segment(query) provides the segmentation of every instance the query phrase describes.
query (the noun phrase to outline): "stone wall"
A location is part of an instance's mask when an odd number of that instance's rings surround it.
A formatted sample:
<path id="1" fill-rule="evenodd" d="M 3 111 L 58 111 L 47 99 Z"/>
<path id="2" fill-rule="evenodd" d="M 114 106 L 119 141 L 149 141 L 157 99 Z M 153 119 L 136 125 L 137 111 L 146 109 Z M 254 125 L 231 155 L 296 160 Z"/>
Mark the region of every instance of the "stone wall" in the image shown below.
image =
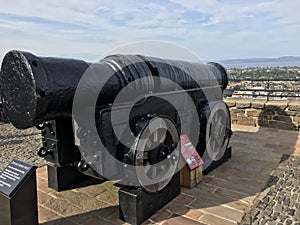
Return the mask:
<path id="1" fill-rule="evenodd" d="M 249 126 L 264 126 L 282 129 L 293 130 L 299 130 L 300 126 L 300 100 L 275 100 L 269 101 L 261 99 L 244 99 L 230 98 L 226 98 L 225 101 L 229 108 L 231 113 L 232 124 L 235 124 Z"/>

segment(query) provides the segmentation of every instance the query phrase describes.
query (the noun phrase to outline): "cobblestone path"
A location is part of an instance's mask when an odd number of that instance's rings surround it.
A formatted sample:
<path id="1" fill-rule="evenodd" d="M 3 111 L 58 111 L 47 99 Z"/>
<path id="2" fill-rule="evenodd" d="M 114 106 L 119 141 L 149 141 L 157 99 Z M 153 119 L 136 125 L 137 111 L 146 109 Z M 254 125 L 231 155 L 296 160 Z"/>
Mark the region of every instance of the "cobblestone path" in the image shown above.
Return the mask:
<path id="1" fill-rule="evenodd" d="M 255 225 L 257 224 L 261 225 L 265 224 L 272 225 L 300 225 L 300 156 L 295 156 L 283 155 L 282 159 L 279 165 L 272 173 L 268 181 L 267 186 L 264 191 L 259 194 L 256 199 L 253 206 L 245 216 L 241 224 L 246 225 L 251 224 Z"/>

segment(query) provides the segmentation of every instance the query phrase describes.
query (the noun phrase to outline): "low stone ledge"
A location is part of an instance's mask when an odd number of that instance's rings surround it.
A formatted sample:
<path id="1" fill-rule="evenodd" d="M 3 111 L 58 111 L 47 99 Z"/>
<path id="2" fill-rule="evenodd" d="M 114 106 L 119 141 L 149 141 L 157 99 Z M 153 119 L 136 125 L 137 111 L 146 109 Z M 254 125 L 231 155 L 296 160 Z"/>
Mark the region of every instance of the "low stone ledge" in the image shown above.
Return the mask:
<path id="1" fill-rule="evenodd" d="M 246 115 L 239 115 L 238 113 L 237 118 L 237 124 L 247 126 L 256 126 L 256 120 L 254 118 L 245 116 Z"/>
<path id="2" fill-rule="evenodd" d="M 281 116 L 282 114 L 285 115 L 283 110 L 280 110 L 282 109 L 275 107 L 277 106 L 273 106 L 271 107 L 267 107 L 264 109 L 263 110 L 263 115 L 270 116 L 276 115 L 278 111 L 279 112 L 282 113 Z"/>
<path id="3" fill-rule="evenodd" d="M 236 114 L 232 115 L 231 113 L 231 123 L 233 124 L 237 124 L 237 115 Z"/>
<path id="4" fill-rule="evenodd" d="M 300 114 L 298 114 L 298 115 L 293 117 L 293 122 L 296 123 L 300 124 Z"/>
<path id="5" fill-rule="evenodd" d="M 257 119 L 256 126 L 261 127 L 259 126 L 264 126 L 268 127 L 269 125 L 269 120 L 267 118 L 259 117 Z"/>
<path id="6" fill-rule="evenodd" d="M 291 111 L 287 109 L 286 110 L 282 110 L 281 112 L 281 110 L 277 111 L 277 114 L 280 115 L 282 115 L 295 116 L 299 113 L 296 111 Z"/>
<path id="7" fill-rule="evenodd" d="M 261 99 L 254 99 L 251 103 L 251 107 L 255 109 L 264 109 L 265 107 L 266 102 L 267 104 L 267 100 Z"/>
<path id="8" fill-rule="evenodd" d="M 250 108 L 251 106 L 251 99 L 240 99 L 236 100 L 236 105 L 237 109 L 243 109 Z"/>
<path id="9" fill-rule="evenodd" d="M 265 108 L 275 109 L 279 109 L 284 110 L 288 107 L 289 101 L 285 100 L 280 100 L 276 101 L 270 101 L 266 102 Z"/>
<path id="10" fill-rule="evenodd" d="M 229 110 L 233 113 L 240 114 L 244 114 L 245 113 L 245 109 L 242 109 L 232 108 Z"/>
<path id="11" fill-rule="evenodd" d="M 289 109 L 291 111 L 300 111 L 300 100 L 292 100 L 289 104 L 288 110 Z"/>
<path id="12" fill-rule="evenodd" d="M 264 126 L 282 129 L 295 130 L 299 130 L 300 126 L 300 100 L 294 100 L 290 101 L 286 100 L 272 100 L 268 101 L 264 99 L 254 99 L 230 98 L 225 100 L 225 102 L 228 106 L 230 110 L 231 118 L 232 123 L 247 126 Z"/>
<path id="13" fill-rule="evenodd" d="M 228 107 L 232 107 L 236 106 L 236 99 L 234 98 L 227 98 L 225 99 L 224 100 L 224 101 L 227 105 Z"/>
<path id="14" fill-rule="evenodd" d="M 276 115 L 272 117 L 274 118 L 273 119 L 277 121 L 287 122 L 292 123 L 292 120 L 290 116 L 280 115 Z"/>
<path id="15" fill-rule="evenodd" d="M 246 116 L 251 117 L 259 117 L 261 114 L 262 116 L 263 110 L 259 109 L 254 109 L 250 108 L 252 109 L 246 109 Z"/>

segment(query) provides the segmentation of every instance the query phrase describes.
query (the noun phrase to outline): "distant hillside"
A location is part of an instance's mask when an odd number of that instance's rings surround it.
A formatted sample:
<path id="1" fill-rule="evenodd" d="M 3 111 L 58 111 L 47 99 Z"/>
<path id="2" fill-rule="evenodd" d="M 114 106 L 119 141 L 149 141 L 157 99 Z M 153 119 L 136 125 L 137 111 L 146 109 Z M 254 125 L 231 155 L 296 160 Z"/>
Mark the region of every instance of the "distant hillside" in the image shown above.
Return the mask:
<path id="1" fill-rule="evenodd" d="M 285 57 L 273 58 L 259 58 L 241 59 L 233 59 L 219 61 L 222 63 L 227 64 L 237 64 L 252 63 L 256 63 L 273 62 L 279 62 L 296 61 L 300 61 L 300 57 L 290 56 L 283 56 Z"/>
<path id="2" fill-rule="evenodd" d="M 253 67 L 282 67 L 286 66 L 291 67 L 296 66 L 300 67 L 300 57 L 290 56 L 283 56 L 285 57 L 273 58 L 259 58 L 239 59 L 234 59 L 224 60 L 218 61 L 227 68 L 234 68 Z"/>

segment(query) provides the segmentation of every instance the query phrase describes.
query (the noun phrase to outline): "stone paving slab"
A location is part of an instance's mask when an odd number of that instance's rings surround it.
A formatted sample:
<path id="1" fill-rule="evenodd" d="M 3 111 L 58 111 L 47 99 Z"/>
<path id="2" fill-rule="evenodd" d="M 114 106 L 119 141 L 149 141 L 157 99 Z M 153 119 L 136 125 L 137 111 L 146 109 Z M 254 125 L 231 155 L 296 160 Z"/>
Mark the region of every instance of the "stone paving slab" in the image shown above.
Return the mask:
<path id="1" fill-rule="evenodd" d="M 295 158 L 300 155 L 300 140 L 299 133 L 295 131 L 287 131 L 270 128 L 249 127 L 233 125 L 234 134 L 231 143 L 233 147 L 233 155 L 230 160 L 208 175 L 204 177 L 203 182 L 193 189 L 182 188 L 181 194 L 143 224 L 157 224 L 161 225 L 172 224 L 211 224 L 215 225 L 238 224 L 255 210 L 266 189 L 266 185 L 272 183 L 271 178 L 278 174 L 282 169 L 284 177 L 289 172 L 282 163 L 282 155 L 291 155 Z M 47 187 L 47 174 L 46 167 L 40 167 L 37 172 L 39 211 L 40 225 L 110 225 L 127 224 L 118 219 L 118 188 L 114 186 L 114 181 L 57 193 Z M 294 216 L 288 216 L 296 225 L 296 219 L 299 214 L 298 204 L 296 203 Z M 293 191 L 289 194 L 289 179 L 286 186 L 281 188 L 288 191 L 286 198 L 296 198 Z M 29 138 L 21 141 L 29 142 L 28 146 L 34 146 L 39 144 L 30 142 L 39 140 Z M 6 151 L 1 149 L 1 160 L 5 160 Z M 3 135 L 0 139 L 0 145 L 7 141 Z M 299 161 L 292 166 L 299 170 Z M 299 177 L 294 175 L 295 182 L 299 182 Z M 277 179 L 272 187 L 277 185 Z M 271 217 L 264 216 L 267 220 Z M 277 206 L 277 211 L 281 208 Z"/>

